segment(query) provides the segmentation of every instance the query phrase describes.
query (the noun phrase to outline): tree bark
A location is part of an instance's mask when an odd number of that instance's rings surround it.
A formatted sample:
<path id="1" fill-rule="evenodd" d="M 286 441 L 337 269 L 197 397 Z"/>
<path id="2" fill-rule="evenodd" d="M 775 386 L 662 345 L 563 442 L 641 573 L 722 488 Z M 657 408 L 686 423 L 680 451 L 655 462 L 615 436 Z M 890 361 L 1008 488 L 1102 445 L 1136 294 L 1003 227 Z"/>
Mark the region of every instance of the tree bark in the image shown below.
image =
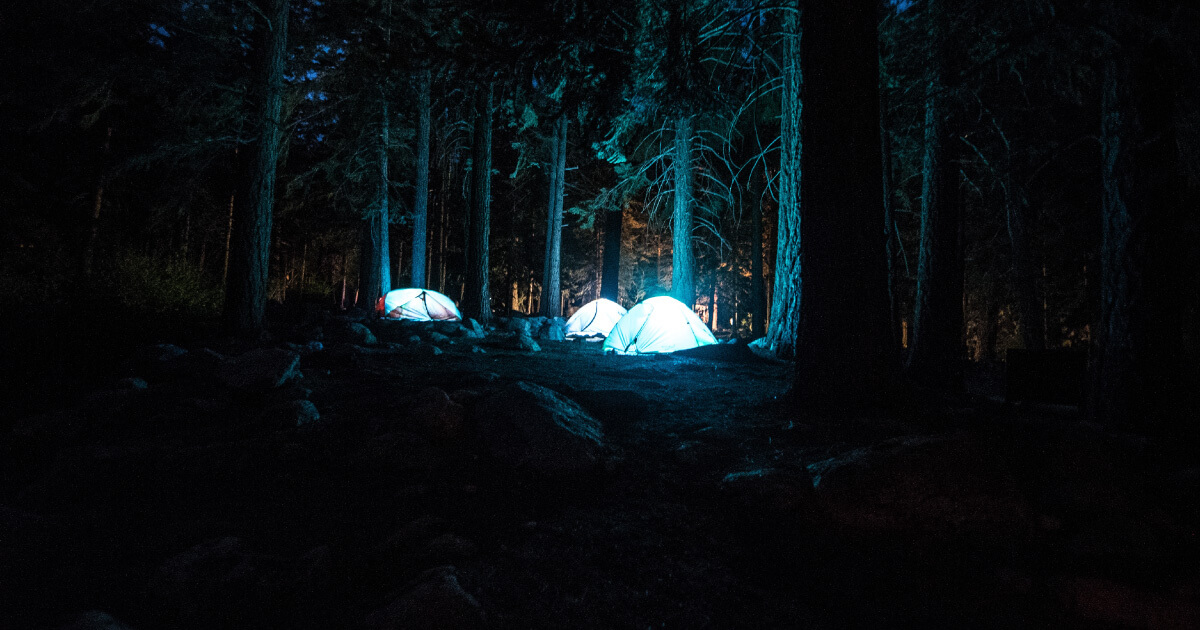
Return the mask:
<path id="1" fill-rule="evenodd" d="M 491 179 L 492 106 L 494 85 L 490 80 L 476 114 L 473 148 L 473 159 L 470 228 L 468 242 L 467 262 L 462 307 L 463 315 L 476 319 L 481 325 L 487 325 L 491 318 L 491 311 L 489 287 L 489 256 Z"/>
<path id="2" fill-rule="evenodd" d="M 1041 350 L 1045 348 L 1045 332 L 1041 293 L 1039 289 L 1040 270 L 1032 254 L 1031 237 L 1028 224 L 1029 210 L 1011 189 L 1012 184 L 1010 180 L 1005 200 L 1008 233 L 1010 238 L 1012 265 L 1012 286 L 1016 299 L 1019 317 L 1018 324 L 1024 348 L 1030 350 Z"/>
<path id="3" fill-rule="evenodd" d="M 763 273 L 763 229 L 762 200 L 765 184 L 765 175 L 752 173 L 748 187 L 750 208 L 751 240 L 750 249 L 750 334 L 754 339 L 764 336 L 767 306 Z"/>
<path id="4" fill-rule="evenodd" d="M 425 288 L 427 283 L 426 275 L 428 199 L 429 195 L 431 108 L 431 73 L 429 69 L 424 69 L 419 72 L 418 83 L 418 117 L 416 163 L 416 180 L 413 213 L 412 270 L 410 287 Z"/>
<path id="5" fill-rule="evenodd" d="M 693 161 L 691 153 L 693 128 L 693 121 L 691 115 L 681 115 L 677 118 L 673 154 L 674 186 L 672 269 L 672 296 L 691 308 L 695 299 L 695 261 L 692 238 L 694 220 L 692 198 L 693 176 Z"/>
<path id="6" fill-rule="evenodd" d="M 563 222 L 565 163 L 567 140 L 567 129 L 568 121 L 565 115 L 561 115 L 555 120 L 554 133 L 551 145 L 550 177 L 546 245 L 543 273 L 544 294 L 550 298 L 542 301 L 541 315 L 548 317 L 557 317 L 561 315 L 561 288 L 560 276 L 562 227 Z"/>
<path id="7" fill-rule="evenodd" d="M 226 332 L 245 338 L 256 338 L 263 332 L 268 283 L 269 254 L 277 165 L 279 157 L 282 124 L 283 78 L 286 62 L 289 0 L 262 0 L 261 9 L 268 21 L 256 25 L 257 44 L 255 50 L 257 70 L 253 86 L 257 109 L 254 119 L 257 132 L 241 178 L 240 193 L 235 196 L 231 257 L 223 311 L 223 325 Z"/>
<path id="8" fill-rule="evenodd" d="M 878 227 L 883 220 L 880 161 L 877 21 L 874 1 L 855 0 L 839 3 L 809 3 L 804 9 L 801 59 L 805 81 L 805 99 L 802 121 L 805 131 L 802 165 L 804 175 L 803 262 L 805 298 L 801 300 L 792 398 L 800 407 L 822 412 L 887 403 L 893 393 L 899 357 L 889 342 L 885 245 Z"/>
<path id="9" fill-rule="evenodd" d="M 1103 67 L 1101 137 L 1102 213 L 1100 263 L 1100 316 L 1091 357 L 1088 416 L 1105 426 L 1197 439 L 1195 419 L 1200 410 L 1196 387 L 1197 379 L 1194 314 L 1197 308 L 1196 276 L 1200 271 L 1195 248 L 1187 234 L 1198 227 L 1183 184 L 1177 136 L 1178 62 L 1156 42 L 1134 41 L 1109 52 Z"/>
<path id="10" fill-rule="evenodd" d="M 800 55 L 801 39 L 799 2 L 793 2 L 785 11 L 782 26 L 784 40 L 783 65 L 783 90 L 781 112 L 781 164 L 779 178 L 779 205 L 774 287 L 769 327 L 767 331 L 766 347 L 779 358 L 790 359 L 794 357 L 802 288 L 801 243 L 801 164 L 802 142 L 801 131 L 802 103 L 800 95 L 803 81 Z"/>
<path id="11" fill-rule="evenodd" d="M 376 203 L 368 211 L 365 223 L 364 238 L 360 253 L 360 285 L 357 297 L 357 306 L 372 310 L 380 297 L 391 290 L 391 276 L 389 234 L 390 218 L 390 189 L 388 148 L 390 137 L 389 104 L 384 95 L 380 101 L 381 115 L 377 149 L 378 187 Z"/>
<path id="12" fill-rule="evenodd" d="M 962 250 L 959 237 L 961 217 L 956 191 L 957 175 L 948 156 L 947 129 L 946 86 L 943 79 L 944 35 L 940 22 L 944 10 L 937 1 L 925 5 L 933 40 L 925 98 L 924 145 L 920 228 L 913 333 L 907 367 L 912 378 L 928 386 L 955 391 L 962 390 L 962 363 L 965 358 L 963 339 L 963 291 Z"/>

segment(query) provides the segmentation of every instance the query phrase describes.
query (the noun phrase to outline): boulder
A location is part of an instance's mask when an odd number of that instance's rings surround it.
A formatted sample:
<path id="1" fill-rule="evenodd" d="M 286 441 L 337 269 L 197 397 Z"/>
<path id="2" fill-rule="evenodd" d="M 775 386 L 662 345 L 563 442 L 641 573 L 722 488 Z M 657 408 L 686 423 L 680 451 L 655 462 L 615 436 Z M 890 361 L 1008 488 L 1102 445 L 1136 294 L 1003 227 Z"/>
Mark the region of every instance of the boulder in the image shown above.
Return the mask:
<path id="1" fill-rule="evenodd" d="M 415 628 L 423 628 L 449 630 L 463 630 L 483 628 L 485 624 L 485 617 L 479 602 L 459 585 L 455 567 L 450 566 L 432 568 L 422 574 L 406 587 L 401 595 L 385 606 L 370 614 L 366 620 L 366 626 L 372 630 L 397 630 Z"/>
<path id="2" fill-rule="evenodd" d="M 729 473 L 722 478 L 721 489 L 733 505 L 735 513 L 762 517 L 770 523 L 782 519 L 791 523 L 807 517 L 813 513 L 815 504 L 812 478 L 805 469 L 790 469 L 786 470 L 768 467 L 762 467 Z"/>
<path id="3" fill-rule="evenodd" d="M 313 424 L 320 420 L 320 413 L 314 404 L 310 400 L 301 399 L 287 401 L 273 406 L 265 411 L 270 423 L 281 428 L 295 428 Z"/>
<path id="4" fill-rule="evenodd" d="M 284 349 L 274 348 L 255 349 L 231 360 L 227 360 L 219 369 L 219 377 L 223 383 L 238 392 L 252 394 L 261 394 L 301 378 L 299 367 L 299 355 Z"/>
<path id="5" fill-rule="evenodd" d="M 566 326 L 565 321 L 561 318 L 556 317 L 554 318 L 548 318 L 540 327 L 538 331 L 538 338 L 547 341 L 565 341 L 565 330 Z"/>
<path id="6" fill-rule="evenodd" d="M 129 626 L 126 625 L 105 612 L 97 610 L 93 610 L 82 613 L 72 621 L 60 627 L 60 630 L 130 630 Z"/>
<path id="7" fill-rule="evenodd" d="M 252 591 L 260 575 L 260 569 L 256 561 L 247 551 L 239 538 L 228 536 L 210 540 L 194 546 L 167 559 L 150 581 L 149 592 L 169 608 L 186 617 L 192 617 L 198 613 L 230 608 L 233 603 L 247 604 L 253 597 Z"/>
<path id="8" fill-rule="evenodd" d="M 445 343 L 450 341 L 450 337 L 447 335 L 437 331 L 433 331 L 428 334 L 428 340 L 433 343 Z"/>
<path id="9" fill-rule="evenodd" d="M 330 334 L 333 339 L 339 341 L 361 345 L 374 345 L 378 341 L 375 335 L 367 326 L 362 323 L 356 322 L 346 322 L 331 328 Z"/>
<path id="10" fill-rule="evenodd" d="M 472 318 L 468 318 L 462 322 L 467 331 L 466 336 L 473 338 L 483 338 L 487 333 L 479 322 Z"/>
<path id="11" fill-rule="evenodd" d="M 529 320 L 523 317 L 513 317 L 508 319 L 504 322 L 505 330 L 522 334 L 528 335 L 531 329 Z"/>
<path id="12" fill-rule="evenodd" d="M 817 494 L 834 523 L 853 529 L 877 532 L 903 532 L 938 536 L 960 534 L 1002 537 L 1024 537 L 1032 531 L 1031 511 L 1005 464 L 989 450 L 965 435 L 945 436 L 910 436 L 893 439 L 870 447 L 856 450 L 809 466 Z"/>
<path id="13" fill-rule="evenodd" d="M 453 401 L 445 391 L 436 387 L 427 387 L 418 393 L 412 411 L 412 418 L 423 428 L 426 435 L 434 441 L 449 440 L 459 437 L 463 431 L 463 406 Z"/>
<path id="14" fill-rule="evenodd" d="M 575 474 L 594 472 L 601 465 L 605 446 L 601 424 L 576 403 L 546 388 L 526 382 L 515 382 L 477 404 L 478 429 L 486 450 L 497 461 L 512 468 L 544 475 Z"/>

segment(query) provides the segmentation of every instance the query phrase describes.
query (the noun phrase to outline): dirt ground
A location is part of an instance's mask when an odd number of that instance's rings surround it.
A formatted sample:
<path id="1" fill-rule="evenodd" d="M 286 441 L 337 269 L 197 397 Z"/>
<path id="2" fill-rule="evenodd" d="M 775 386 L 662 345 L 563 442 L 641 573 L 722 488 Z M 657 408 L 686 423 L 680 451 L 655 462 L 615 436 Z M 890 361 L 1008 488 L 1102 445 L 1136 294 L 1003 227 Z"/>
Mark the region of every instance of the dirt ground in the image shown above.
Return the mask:
<path id="1" fill-rule="evenodd" d="M 426 627 L 558 628 L 1164 627 L 1194 619 L 1187 590 L 1196 588 L 1195 508 L 1182 499 L 1143 497 L 1119 505 L 1120 514 L 1143 514 L 1148 501 L 1170 522 L 1163 540 L 1133 542 L 1099 536 L 1102 552 L 1078 554 L 1077 535 L 1113 506 L 1056 510 L 1030 471 L 1015 471 L 1022 493 L 1029 498 L 1029 535 L 964 536 L 854 527 L 824 514 L 820 497 L 787 482 L 745 487 L 729 481 L 745 471 L 782 471 L 808 485 L 809 465 L 900 436 L 970 432 L 1012 451 L 1041 433 L 1069 434 L 1077 422 L 1073 410 L 1014 408 L 983 396 L 927 401 L 883 417 L 806 418 L 779 402 L 791 379 L 788 365 L 742 356 L 738 360 L 604 356 L 596 343 L 541 341 L 541 352 L 518 351 L 495 336 L 439 342 L 440 355 L 399 344 L 330 344 L 301 358 L 302 395 L 319 410 L 320 420 L 296 429 L 263 425 L 265 402 L 231 396 L 189 368 L 180 372 L 115 360 L 113 377 L 144 376 L 149 387 L 133 396 L 75 404 L 64 420 L 52 410 L 15 423 L 3 442 L 3 492 L 0 496 L 0 627 L 61 627 L 85 611 L 104 611 L 133 628 L 265 628 L 398 627 L 384 611 L 437 569 L 457 583 L 445 601 L 419 613 Z M 607 451 L 602 469 L 593 475 L 549 478 L 501 468 L 484 456 L 470 425 L 479 399 L 516 380 L 541 385 L 577 402 L 602 422 Z M 464 408 L 465 430 L 432 435 L 413 412 L 427 387 L 439 387 Z M 1123 488 L 1152 476 L 1139 458 L 1131 461 L 1140 478 L 1115 482 Z M 1167 464 L 1155 479 L 1176 476 L 1185 465 Z M 188 356 L 200 356 L 203 344 L 190 344 Z"/>

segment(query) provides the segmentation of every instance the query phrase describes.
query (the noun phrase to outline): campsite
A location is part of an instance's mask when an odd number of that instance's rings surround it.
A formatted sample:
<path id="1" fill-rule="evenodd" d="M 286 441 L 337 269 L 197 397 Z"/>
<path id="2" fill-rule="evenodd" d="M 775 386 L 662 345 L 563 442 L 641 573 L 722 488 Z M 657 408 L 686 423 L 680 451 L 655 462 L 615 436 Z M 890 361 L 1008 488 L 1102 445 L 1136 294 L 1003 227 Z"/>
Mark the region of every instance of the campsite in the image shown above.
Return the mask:
<path id="1" fill-rule="evenodd" d="M 1200 624 L 1200 6 L 1179 0 L 951 2 L 947 0 L 40 0 L 0 5 L 0 630 L 512 629 L 943 628 L 1193 629 Z"/>

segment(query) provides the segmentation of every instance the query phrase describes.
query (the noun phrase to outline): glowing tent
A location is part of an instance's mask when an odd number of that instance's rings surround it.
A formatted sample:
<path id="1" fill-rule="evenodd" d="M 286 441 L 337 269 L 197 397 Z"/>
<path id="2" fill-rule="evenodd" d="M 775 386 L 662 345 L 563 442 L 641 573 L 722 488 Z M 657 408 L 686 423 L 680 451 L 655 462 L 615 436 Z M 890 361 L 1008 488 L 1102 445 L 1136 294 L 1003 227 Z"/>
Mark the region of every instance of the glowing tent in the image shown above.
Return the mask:
<path id="1" fill-rule="evenodd" d="M 630 309 L 610 332 L 602 350 L 625 354 L 668 353 L 718 343 L 713 334 L 691 309 L 681 302 L 669 296 L 660 296 L 647 299 Z"/>
<path id="2" fill-rule="evenodd" d="M 610 331 L 628 311 L 615 302 L 607 299 L 597 299 L 586 304 L 573 314 L 567 322 L 565 336 L 571 338 L 607 337 Z"/>
<path id="3" fill-rule="evenodd" d="M 414 288 L 392 290 L 380 299 L 378 311 L 381 318 L 404 319 L 420 321 L 461 321 L 461 314 L 451 299 L 443 294 L 431 290 Z"/>

